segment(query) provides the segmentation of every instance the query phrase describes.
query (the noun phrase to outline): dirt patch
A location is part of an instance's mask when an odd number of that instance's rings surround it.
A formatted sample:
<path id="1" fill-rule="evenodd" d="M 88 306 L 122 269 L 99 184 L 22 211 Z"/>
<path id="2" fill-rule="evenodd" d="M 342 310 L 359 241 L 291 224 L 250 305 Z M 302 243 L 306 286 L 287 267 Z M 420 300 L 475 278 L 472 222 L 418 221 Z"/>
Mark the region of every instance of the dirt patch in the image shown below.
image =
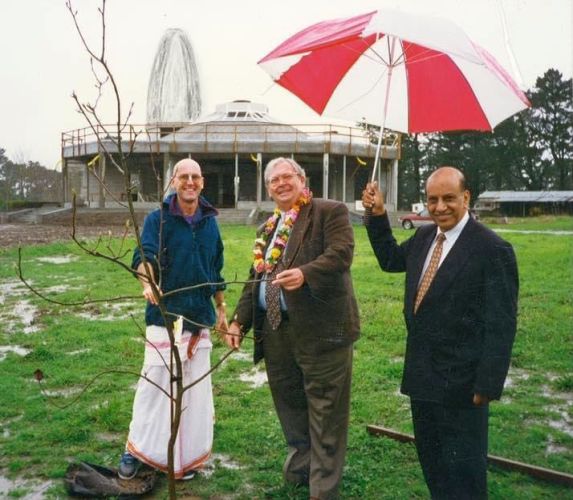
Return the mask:
<path id="1" fill-rule="evenodd" d="M 44 244 L 62 241 L 72 242 L 70 225 L 53 225 L 5 224 L 0 224 L 0 248 L 5 248 L 30 245 L 35 244 Z M 113 226 L 95 225 L 93 226 L 81 226 L 76 228 L 76 237 L 83 240 L 89 239 L 90 240 L 100 237 L 106 238 L 110 236 L 119 237 L 123 236 L 125 229 L 123 226 Z"/>

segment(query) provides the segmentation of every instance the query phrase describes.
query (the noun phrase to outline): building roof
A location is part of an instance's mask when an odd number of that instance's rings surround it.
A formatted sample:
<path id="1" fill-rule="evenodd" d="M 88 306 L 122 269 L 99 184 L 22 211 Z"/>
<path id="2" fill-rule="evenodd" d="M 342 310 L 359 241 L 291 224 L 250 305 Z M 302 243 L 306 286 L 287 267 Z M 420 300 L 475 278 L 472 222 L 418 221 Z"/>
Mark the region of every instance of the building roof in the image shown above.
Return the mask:
<path id="1" fill-rule="evenodd" d="M 479 201 L 515 202 L 527 202 L 548 203 L 573 202 L 573 191 L 485 191 L 478 196 Z"/>
<path id="2" fill-rule="evenodd" d="M 141 128 L 130 126 L 128 131 L 136 138 L 130 143 L 126 141 L 125 148 L 131 147 L 134 153 L 148 153 L 152 151 L 156 153 L 225 153 L 318 154 L 327 153 L 371 158 L 375 156 L 376 145 L 371 142 L 362 129 L 354 127 L 324 124 L 296 125 L 282 123 L 270 116 L 266 105 L 247 101 L 234 101 L 218 105 L 215 112 L 203 117 L 192 123 L 173 123 L 149 124 Z M 96 138 L 89 129 L 85 129 L 62 134 L 62 151 L 64 158 L 71 158 L 98 154 L 98 144 Z M 381 157 L 392 159 L 399 157 L 399 144 L 396 137 L 390 137 L 392 143 L 384 145 Z M 114 144 L 104 138 L 102 142 L 108 151 L 113 152 L 117 150 Z"/>
<path id="3" fill-rule="evenodd" d="M 252 122 L 281 124 L 281 122 L 271 117 L 268 113 L 268 106 L 261 103 L 256 103 L 246 100 L 236 100 L 234 101 L 221 104 L 216 106 L 215 112 L 203 117 L 199 117 L 193 124 L 217 122 Z"/>
<path id="4" fill-rule="evenodd" d="M 161 143 L 174 145 L 179 152 L 210 153 L 254 153 L 258 152 L 269 153 L 329 153 L 342 155 L 374 157 L 376 148 L 362 130 L 352 127 L 320 124 L 306 125 L 289 125 L 272 118 L 268 113 L 268 107 L 263 104 L 240 100 L 218 105 L 215 112 L 161 137 Z M 393 145 L 385 148 L 383 158 L 397 158 L 398 148 Z"/>

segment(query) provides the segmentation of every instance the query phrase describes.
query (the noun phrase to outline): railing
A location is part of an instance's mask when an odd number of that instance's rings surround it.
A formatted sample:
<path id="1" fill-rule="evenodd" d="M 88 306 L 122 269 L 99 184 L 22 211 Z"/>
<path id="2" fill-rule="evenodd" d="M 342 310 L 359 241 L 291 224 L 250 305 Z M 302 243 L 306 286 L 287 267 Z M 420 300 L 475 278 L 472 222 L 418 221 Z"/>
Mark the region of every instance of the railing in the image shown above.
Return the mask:
<path id="1" fill-rule="evenodd" d="M 279 141 L 291 144 L 297 153 L 297 146 L 317 142 L 323 143 L 327 152 L 333 143 L 345 143 L 350 148 L 356 145 L 374 150 L 376 141 L 372 132 L 361 128 L 328 124 L 270 124 L 262 122 L 210 122 L 197 124 L 187 123 L 168 123 L 145 125 L 128 125 L 119 133 L 123 147 L 137 145 L 145 146 L 149 152 L 158 153 L 162 150 L 160 146 L 171 145 L 172 150 L 177 151 L 177 146 L 191 140 L 195 143 L 204 143 L 205 152 L 209 152 L 209 145 L 218 142 L 228 144 L 230 150 L 238 152 L 241 144 L 255 141 L 262 144 L 262 150 L 252 152 L 265 152 L 268 146 Z M 87 127 L 64 132 L 61 136 L 62 154 L 68 157 L 75 157 L 87 154 L 87 147 L 101 142 L 109 148 L 111 143 L 116 145 L 110 149 L 116 150 L 118 140 L 117 133 L 109 134 L 117 129 L 115 125 L 98 125 L 93 128 Z M 400 134 L 388 132 L 384 134 L 383 145 L 387 148 L 400 148 Z"/>

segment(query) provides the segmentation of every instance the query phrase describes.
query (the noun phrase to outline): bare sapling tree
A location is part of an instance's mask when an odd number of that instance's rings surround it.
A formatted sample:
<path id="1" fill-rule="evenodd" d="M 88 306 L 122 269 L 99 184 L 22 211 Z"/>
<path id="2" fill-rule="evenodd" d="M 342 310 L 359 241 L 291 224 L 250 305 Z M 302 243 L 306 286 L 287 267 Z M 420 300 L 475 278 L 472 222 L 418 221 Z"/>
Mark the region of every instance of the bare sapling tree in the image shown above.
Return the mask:
<path id="1" fill-rule="evenodd" d="M 193 319 L 173 314 L 166 306 L 166 300 L 169 296 L 196 288 L 227 284 L 245 284 L 235 279 L 224 283 L 200 283 L 187 287 L 162 293 L 161 266 L 148 261 L 142 244 L 137 216 L 132 195 L 137 187 L 133 185 L 129 159 L 134 149 L 138 134 L 128 125 L 133 109 L 133 102 L 125 114 L 118 85 L 108 63 L 106 53 L 106 0 L 102 0 L 98 11 L 101 24 L 100 31 L 99 48 L 95 49 L 88 41 L 80 24 L 77 11 L 70 0 L 66 0 L 66 5 L 82 44 L 90 59 L 90 65 L 97 93 L 93 102 L 83 102 L 74 91 L 72 97 L 79 113 L 83 116 L 97 141 L 100 159 L 105 158 L 104 165 L 108 164 L 122 175 L 124 183 L 125 201 L 120 199 L 107 187 L 103 168 L 97 173 L 95 166 L 91 172 L 107 195 L 127 210 L 127 219 L 123 236 L 118 244 L 109 237 L 101 237 L 94 243 L 85 242 L 77 236 L 76 197 L 73 195 L 71 238 L 87 255 L 110 262 L 150 285 L 168 334 L 170 345 L 169 360 L 161 357 L 163 365 L 169 372 L 171 383 L 168 391 L 163 389 L 143 373 L 119 369 L 103 370 L 94 376 L 75 399 L 61 408 L 70 406 L 100 377 L 107 374 L 128 374 L 140 377 L 160 390 L 170 403 L 170 436 L 167 447 L 167 458 L 168 490 L 170 498 L 176 498 L 174 450 L 182 414 L 183 394 L 216 370 L 234 350 L 229 350 L 206 373 L 184 386 L 182 360 L 176 340 L 174 324 L 177 319 L 183 320 L 199 328 L 213 329 L 213 325 L 200 324 Z M 25 275 L 22 265 L 22 252 L 19 248 L 17 271 L 20 279 L 30 291 L 46 301 L 64 306 L 84 306 L 98 302 L 109 303 L 129 299 L 141 299 L 141 295 L 129 296 L 116 296 L 99 299 L 89 299 L 73 302 L 65 302 L 57 300 L 35 288 Z M 115 116 L 113 125 L 104 124 L 98 105 L 107 89 L 111 89 Z M 142 260 L 143 272 L 132 269 L 124 260 L 131 250 L 127 246 L 129 236 L 134 236 Z M 159 191 L 164 194 L 162 177 L 154 165 L 149 134 L 150 153 Z M 163 217 L 159 217 L 161 221 L 158 238 L 160 244 L 158 255 L 162 252 Z M 35 375 L 42 388 L 43 373 L 38 369 Z M 143 328 L 139 326 L 139 334 L 148 342 Z M 125 141 L 126 131 L 131 140 Z M 160 356 L 160 352 L 151 344 Z"/>

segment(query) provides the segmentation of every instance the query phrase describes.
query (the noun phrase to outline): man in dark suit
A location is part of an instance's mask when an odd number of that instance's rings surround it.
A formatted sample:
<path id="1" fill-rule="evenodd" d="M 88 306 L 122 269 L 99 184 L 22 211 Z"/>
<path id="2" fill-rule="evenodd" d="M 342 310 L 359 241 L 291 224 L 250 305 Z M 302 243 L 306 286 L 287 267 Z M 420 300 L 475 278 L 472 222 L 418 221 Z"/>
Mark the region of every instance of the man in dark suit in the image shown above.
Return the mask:
<path id="1" fill-rule="evenodd" d="M 359 335 L 359 317 L 350 274 L 354 245 L 353 233 L 346 205 L 335 201 L 314 199 L 305 186 L 305 171 L 292 159 L 278 158 L 270 161 L 265 170 L 265 181 L 269 194 L 276 203 L 276 210 L 259 232 L 254 249 L 254 260 L 249 277 L 257 282 L 245 285 L 226 338 L 229 347 L 238 348 L 243 334 L 253 327 L 255 338 L 255 363 L 264 357 L 268 379 L 274 403 L 289 449 L 283 469 L 285 482 L 297 485 L 309 485 L 311 498 L 328 499 L 337 498 L 346 449 L 349 412 L 353 342 Z"/>
<path id="2" fill-rule="evenodd" d="M 426 184 L 427 206 L 435 224 L 420 227 L 412 237 L 399 245 L 393 237 L 382 195 L 375 183 L 368 184 L 363 194 L 363 206 L 373 211 L 367 226 L 369 238 L 381 268 L 389 272 L 406 272 L 404 313 L 408 335 L 401 391 L 410 397 L 416 447 L 426 482 L 433 498 L 470 499 L 487 497 L 486 469 L 487 465 L 488 402 L 500 398 L 510 362 L 511 351 L 516 329 L 518 278 L 516 259 L 511 245 L 469 216 L 468 208 L 470 197 L 463 174 L 453 167 L 441 167 L 430 175 Z"/>

